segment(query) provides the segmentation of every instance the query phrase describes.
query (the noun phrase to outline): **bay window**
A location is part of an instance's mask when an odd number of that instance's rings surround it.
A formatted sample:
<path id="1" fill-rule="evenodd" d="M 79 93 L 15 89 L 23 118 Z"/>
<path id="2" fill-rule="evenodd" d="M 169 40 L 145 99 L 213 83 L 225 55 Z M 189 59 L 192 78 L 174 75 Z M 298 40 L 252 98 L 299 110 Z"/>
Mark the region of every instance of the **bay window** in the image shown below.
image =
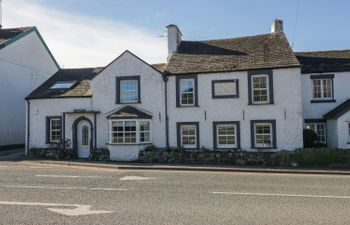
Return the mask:
<path id="1" fill-rule="evenodd" d="M 109 121 L 110 125 L 110 143 L 113 144 L 129 144 L 150 143 L 151 141 L 151 129 L 150 120 L 111 120 Z"/>

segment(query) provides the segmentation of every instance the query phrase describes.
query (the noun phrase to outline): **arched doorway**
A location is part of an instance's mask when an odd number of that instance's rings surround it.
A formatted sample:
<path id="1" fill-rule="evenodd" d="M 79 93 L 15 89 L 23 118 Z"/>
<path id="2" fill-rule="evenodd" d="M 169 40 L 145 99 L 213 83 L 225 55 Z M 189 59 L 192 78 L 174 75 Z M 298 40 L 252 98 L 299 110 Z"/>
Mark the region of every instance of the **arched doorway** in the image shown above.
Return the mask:
<path id="1" fill-rule="evenodd" d="M 84 117 L 78 117 L 73 124 L 73 146 L 75 153 L 75 157 L 78 158 L 88 158 L 92 149 L 93 145 L 93 138 L 92 140 L 93 134 L 93 125 L 91 121 L 88 118 Z"/>

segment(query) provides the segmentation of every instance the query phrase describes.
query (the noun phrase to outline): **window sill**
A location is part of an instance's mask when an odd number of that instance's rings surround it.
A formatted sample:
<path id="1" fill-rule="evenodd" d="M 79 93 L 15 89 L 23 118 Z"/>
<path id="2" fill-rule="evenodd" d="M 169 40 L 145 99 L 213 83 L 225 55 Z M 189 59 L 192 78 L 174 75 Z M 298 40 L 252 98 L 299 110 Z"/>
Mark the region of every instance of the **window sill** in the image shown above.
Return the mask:
<path id="1" fill-rule="evenodd" d="M 329 103 L 336 102 L 336 100 L 334 99 L 322 99 L 324 100 L 321 99 L 319 100 L 312 100 L 309 102 L 314 103 Z"/>
<path id="2" fill-rule="evenodd" d="M 149 142 L 147 143 L 106 143 L 106 145 L 117 146 L 124 146 L 139 145 L 148 145 L 153 143 Z"/>
<path id="3" fill-rule="evenodd" d="M 253 145 L 252 149 L 263 150 L 271 150 L 269 149 L 273 150 L 278 148 L 276 147 L 254 147 Z"/>
<path id="4" fill-rule="evenodd" d="M 236 95 L 224 95 L 222 96 L 212 96 L 212 99 L 220 99 L 235 98 L 240 98 Z"/>
<path id="5" fill-rule="evenodd" d="M 274 105 L 274 103 L 248 103 L 248 105 L 256 106 L 263 105 Z"/>
<path id="6" fill-rule="evenodd" d="M 115 104 L 129 104 L 127 105 L 132 104 L 141 104 L 141 101 L 137 102 L 115 102 Z"/>
<path id="7" fill-rule="evenodd" d="M 176 108 L 199 108 L 199 106 L 198 105 L 188 106 L 183 106 L 179 105 L 181 106 L 176 106 Z"/>

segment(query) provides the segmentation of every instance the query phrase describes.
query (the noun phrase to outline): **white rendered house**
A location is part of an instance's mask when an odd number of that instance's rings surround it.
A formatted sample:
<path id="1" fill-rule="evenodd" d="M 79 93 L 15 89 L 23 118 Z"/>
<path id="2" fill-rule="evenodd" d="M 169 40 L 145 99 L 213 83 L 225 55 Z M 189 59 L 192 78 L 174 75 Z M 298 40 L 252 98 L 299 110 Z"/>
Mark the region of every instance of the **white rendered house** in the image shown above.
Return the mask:
<path id="1" fill-rule="evenodd" d="M 302 131 L 303 127 L 300 64 L 291 49 L 282 29 L 282 21 L 277 20 L 273 22 L 272 33 L 246 37 L 205 41 L 183 41 L 181 32 L 176 25 L 168 25 L 168 46 L 169 50 L 168 63 L 164 65 L 150 65 L 128 51 L 103 68 L 61 69 L 28 96 L 28 116 L 27 127 L 28 137 L 26 145 L 27 151 L 33 148 L 48 148 L 59 145 L 72 149 L 78 158 L 87 158 L 92 149 L 102 148 L 109 149 L 111 160 L 135 160 L 142 149 L 151 144 L 159 148 L 172 147 L 182 147 L 192 152 L 203 146 L 210 149 L 240 149 L 250 151 L 260 149 L 268 151 L 285 150 L 293 150 L 303 147 Z"/>
<path id="2" fill-rule="evenodd" d="M 30 92 L 41 84 L 60 68 L 42 38 L 38 31 L 35 27 L 23 27 L 21 28 L 0 28 L 0 78 L 1 76 L 0 89 L 0 149 L 18 148 L 24 146 L 25 140 L 26 106 L 25 98 Z"/>

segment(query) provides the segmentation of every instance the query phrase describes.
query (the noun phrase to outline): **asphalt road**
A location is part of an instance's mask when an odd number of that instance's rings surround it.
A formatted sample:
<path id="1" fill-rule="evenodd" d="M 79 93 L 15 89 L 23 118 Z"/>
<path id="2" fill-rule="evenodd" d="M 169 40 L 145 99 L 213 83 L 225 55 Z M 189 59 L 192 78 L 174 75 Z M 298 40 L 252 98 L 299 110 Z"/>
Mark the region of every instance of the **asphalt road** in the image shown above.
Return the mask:
<path id="1" fill-rule="evenodd" d="M 45 225 L 54 224 L 142 224 L 149 225 L 188 224 L 209 225 L 220 224 L 254 224 L 258 225 L 307 224 L 339 224 L 346 225 L 350 224 L 350 176 L 338 176 L 267 174 L 214 172 L 166 171 L 134 171 L 81 168 L 73 168 L 27 164 L 20 162 L 0 161 L 0 224 L 41 224 Z"/>

